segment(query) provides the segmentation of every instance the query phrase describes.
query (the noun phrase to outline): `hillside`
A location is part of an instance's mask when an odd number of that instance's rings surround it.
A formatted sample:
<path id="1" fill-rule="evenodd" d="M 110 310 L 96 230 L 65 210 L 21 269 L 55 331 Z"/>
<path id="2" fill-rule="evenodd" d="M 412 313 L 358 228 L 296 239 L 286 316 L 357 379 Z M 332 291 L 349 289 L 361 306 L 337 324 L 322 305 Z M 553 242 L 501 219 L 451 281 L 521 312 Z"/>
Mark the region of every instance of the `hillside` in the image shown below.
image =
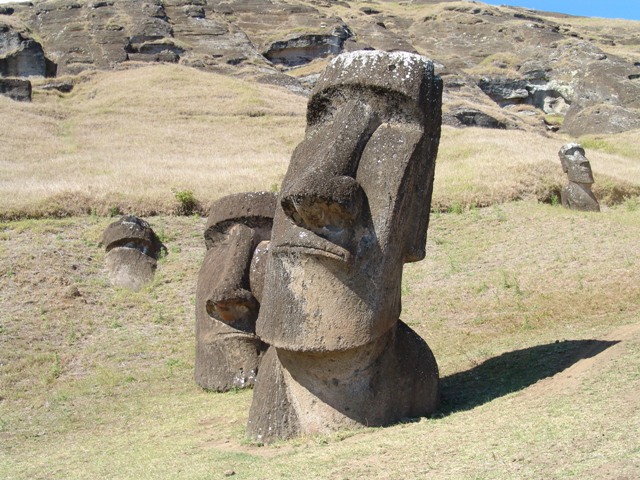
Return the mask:
<path id="1" fill-rule="evenodd" d="M 424 54 L 436 62 L 445 81 L 446 122 L 454 126 L 467 125 L 539 130 L 560 128 L 575 137 L 593 133 L 616 133 L 640 127 L 640 22 L 581 18 L 509 7 L 495 7 L 472 1 L 393 1 L 287 0 L 164 0 L 117 0 L 101 1 L 49 0 L 3 7 L 5 15 L 0 15 L 0 70 L 3 76 L 39 73 L 50 76 L 73 75 L 91 69 L 121 69 L 142 62 L 168 62 L 284 86 L 296 92 L 305 92 L 323 67 L 326 56 L 357 49 L 404 50 Z"/>
<path id="2" fill-rule="evenodd" d="M 432 478 L 437 479 L 634 478 L 640 465 L 639 421 L 640 309 L 640 209 L 635 202 L 597 214 L 586 214 L 531 202 L 518 202 L 466 212 L 433 215 L 425 260 L 404 269 L 402 319 L 427 340 L 437 357 L 443 380 L 444 404 L 438 417 L 383 428 L 344 432 L 332 436 L 306 438 L 265 446 L 248 443 L 243 436 L 252 392 L 205 393 L 193 382 L 195 276 L 204 256 L 204 220 L 198 217 L 152 217 L 150 221 L 169 249 L 151 285 L 137 294 L 110 287 L 103 269 L 104 251 L 97 243 L 110 218 L 97 217 L 0 223 L 0 477 L 9 479 L 140 478 L 222 479 L 233 470 L 237 479 Z"/>
<path id="3" fill-rule="evenodd" d="M 217 0 L 51 0 L 0 6 L 0 76 L 30 81 L 31 102 L 0 97 L 0 479 L 411 479 L 634 479 L 640 470 L 640 139 L 640 22 L 589 19 L 467 1 Z M 261 446 L 244 437 L 252 391 L 217 394 L 203 391 L 193 381 L 196 276 L 204 257 L 204 215 L 213 200 L 233 192 L 279 189 L 292 151 L 304 135 L 307 94 L 332 54 L 357 48 L 406 49 L 432 57 L 445 84 L 444 117 L 425 260 L 404 267 L 401 318 L 430 344 L 441 370 L 443 402 L 437 415 L 383 428 L 367 428 Z M 122 212 L 145 216 L 167 248 L 152 283 L 137 294 L 108 284 L 101 233 Z M 557 157 L 561 145 L 580 141 L 593 168 L 601 213 L 569 211 L 558 205 L 560 189 L 568 182 Z M 186 215 L 180 199 L 195 199 L 193 214 Z"/>

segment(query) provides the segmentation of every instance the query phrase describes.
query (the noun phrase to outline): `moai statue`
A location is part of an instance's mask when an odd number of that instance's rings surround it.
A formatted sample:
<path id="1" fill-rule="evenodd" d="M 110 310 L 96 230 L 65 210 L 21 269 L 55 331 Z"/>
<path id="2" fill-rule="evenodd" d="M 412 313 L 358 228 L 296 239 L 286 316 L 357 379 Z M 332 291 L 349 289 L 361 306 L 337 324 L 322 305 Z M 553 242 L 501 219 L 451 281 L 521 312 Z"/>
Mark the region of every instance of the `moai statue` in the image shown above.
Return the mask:
<path id="1" fill-rule="evenodd" d="M 117 221 L 110 224 L 103 233 L 102 243 L 106 249 L 107 253 L 105 261 L 109 279 L 112 285 L 126 288 L 137 292 L 153 280 L 157 264 L 157 259 L 163 249 L 166 253 L 166 249 L 146 221 L 134 216 L 124 216 Z"/>
<path id="2" fill-rule="evenodd" d="M 405 418 L 428 415 L 437 408 L 439 397 L 438 365 L 426 342 L 398 318 L 401 311 L 401 278 L 404 263 L 424 259 L 435 163 L 440 135 L 442 82 L 435 74 L 432 62 L 418 55 L 398 52 L 361 51 L 340 55 L 332 61 L 318 81 L 308 105 L 305 139 L 295 150 L 282 185 L 274 220 L 257 333 L 270 347 L 261 364 L 248 421 L 248 435 L 255 440 L 265 442 L 302 435 L 331 432 L 343 428 L 387 425 Z"/>
<path id="3" fill-rule="evenodd" d="M 205 389 L 219 391 L 253 386 L 259 363 L 266 346 L 255 334 L 255 325 L 258 314 L 263 275 L 276 201 L 276 195 L 268 192 L 231 194 L 218 200 L 211 207 L 204 235 L 207 250 L 197 281 L 196 304 L 196 344 L 195 377 L 196 383 Z"/>
<path id="4" fill-rule="evenodd" d="M 559 152 L 559 156 L 562 166 L 564 172 L 568 174 L 569 184 L 561 191 L 561 201 L 563 206 L 570 209 L 586 211 L 600 211 L 600 207 L 598 202 L 591 189 L 594 179 L 590 164 L 585 155 L 585 150 L 578 144 L 574 143 L 570 143 L 563 146 Z"/>

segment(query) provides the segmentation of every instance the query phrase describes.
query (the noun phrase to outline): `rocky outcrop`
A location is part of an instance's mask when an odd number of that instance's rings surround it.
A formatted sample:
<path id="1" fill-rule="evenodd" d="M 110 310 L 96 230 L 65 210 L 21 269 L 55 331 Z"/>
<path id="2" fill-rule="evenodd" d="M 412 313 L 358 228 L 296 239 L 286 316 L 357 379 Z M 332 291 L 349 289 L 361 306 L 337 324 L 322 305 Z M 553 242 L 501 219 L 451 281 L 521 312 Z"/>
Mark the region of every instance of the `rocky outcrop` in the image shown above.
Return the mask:
<path id="1" fill-rule="evenodd" d="M 35 40 L 24 31 L 17 30 L 8 24 L 0 22 L 0 77 L 6 77 L 55 76 L 56 72 L 56 68 L 55 64 L 46 58 L 42 45 Z"/>
<path id="2" fill-rule="evenodd" d="M 563 84 L 553 81 L 547 82 L 524 80 L 515 80 L 504 78 L 497 78 L 483 77 L 478 82 L 479 88 L 501 107 L 524 104 L 533 106 L 541 110 L 545 113 L 566 113 L 571 103 L 574 93 L 570 85 Z"/>
<path id="3" fill-rule="evenodd" d="M 0 95 L 3 95 L 17 101 L 31 101 L 32 91 L 31 81 L 23 79 L 10 79 L 0 78 Z"/>
<path id="4" fill-rule="evenodd" d="M 469 126 L 494 129 L 506 129 L 507 125 L 503 122 L 479 110 L 471 108 L 460 108 L 453 113 L 453 117 L 463 126 Z M 447 123 L 451 124 L 451 121 Z"/>
<path id="5" fill-rule="evenodd" d="M 623 45 L 635 45 L 640 35 L 640 22 L 617 23 L 614 30 L 600 23 L 572 22 L 571 17 L 513 7 L 485 5 L 479 2 L 425 0 L 395 3 L 382 1 L 371 4 L 329 0 L 96 0 L 84 2 L 73 0 L 47 0 L 28 5 L 12 4 L 12 17 L 23 22 L 34 35 L 25 35 L 10 57 L 0 52 L 4 71 L 21 69 L 50 75 L 57 64 L 58 74 L 74 74 L 90 68 L 111 68 L 131 62 L 178 62 L 184 65 L 227 74 L 248 76 L 302 93 L 309 93 L 323 63 L 300 79 L 294 69 L 342 52 L 369 49 L 423 53 L 430 57 L 445 82 L 444 98 L 458 105 L 472 103 L 474 108 L 485 113 L 499 105 L 508 119 L 507 128 L 538 128 L 546 131 L 545 118 L 550 115 L 563 119 L 552 126 L 573 135 L 590 132 L 586 119 L 598 110 L 598 132 L 616 132 L 635 127 L 638 116 L 640 89 L 637 55 Z M 480 117 L 446 112 L 451 122 L 487 125 Z M 463 85 L 453 87 L 449 77 L 465 80 Z"/>
<path id="6" fill-rule="evenodd" d="M 351 31 L 345 26 L 339 26 L 330 35 L 304 35 L 287 40 L 273 43 L 263 55 L 273 63 L 289 66 L 296 66 L 311 62 L 315 59 L 328 56 L 332 54 L 336 55 L 342 52 L 345 41 L 353 35 Z"/>

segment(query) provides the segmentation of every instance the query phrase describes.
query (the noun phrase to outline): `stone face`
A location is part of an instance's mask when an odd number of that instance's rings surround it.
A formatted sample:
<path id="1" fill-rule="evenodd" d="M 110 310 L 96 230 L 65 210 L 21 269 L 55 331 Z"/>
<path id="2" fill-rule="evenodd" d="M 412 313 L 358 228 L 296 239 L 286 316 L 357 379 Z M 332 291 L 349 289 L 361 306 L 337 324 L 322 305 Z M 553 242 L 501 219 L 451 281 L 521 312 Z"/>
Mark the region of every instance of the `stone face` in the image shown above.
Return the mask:
<path id="1" fill-rule="evenodd" d="M 269 241 L 276 198 L 272 193 L 261 192 L 231 195 L 220 199 L 212 205 L 204 235 L 207 251 L 198 277 L 196 297 L 196 348 L 195 377 L 196 383 L 205 389 L 219 391 L 252 386 L 266 345 L 255 334 L 255 323 L 258 315 L 260 294 L 254 296 L 254 286 L 257 292 L 264 271 L 262 257 Z"/>
<path id="2" fill-rule="evenodd" d="M 267 441 L 303 434 L 324 433 L 348 426 L 389 424 L 404 417 L 425 415 L 435 410 L 438 400 L 437 364 L 427 345 L 399 320 L 402 264 L 424 258 L 435 162 L 440 134 L 442 81 L 434 74 L 433 64 L 422 56 L 406 53 L 356 52 L 340 55 L 330 63 L 318 81 L 308 105 L 306 139 L 295 149 L 283 183 L 275 216 L 256 333 L 272 347 L 267 368 L 259 373 L 247 431 L 252 438 Z"/>
<path id="3" fill-rule="evenodd" d="M 103 234 L 102 242 L 107 252 L 105 259 L 106 267 L 111 284 L 132 290 L 137 292 L 153 280 L 157 264 L 157 259 L 161 251 L 166 250 L 147 222 L 134 216 L 124 216 L 120 219 L 109 225 Z"/>
<path id="4" fill-rule="evenodd" d="M 584 149 L 578 144 L 571 143 L 563 146 L 559 152 L 559 156 L 563 170 L 568 176 L 569 184 L 561 191 L 561 200 L 564 207 L 576 210 L 589 211 L 600 211 L 599 204 L 591 190 L 591 186 L 594 182 L 593 176 L 590 164 L 585 155 Z"/>

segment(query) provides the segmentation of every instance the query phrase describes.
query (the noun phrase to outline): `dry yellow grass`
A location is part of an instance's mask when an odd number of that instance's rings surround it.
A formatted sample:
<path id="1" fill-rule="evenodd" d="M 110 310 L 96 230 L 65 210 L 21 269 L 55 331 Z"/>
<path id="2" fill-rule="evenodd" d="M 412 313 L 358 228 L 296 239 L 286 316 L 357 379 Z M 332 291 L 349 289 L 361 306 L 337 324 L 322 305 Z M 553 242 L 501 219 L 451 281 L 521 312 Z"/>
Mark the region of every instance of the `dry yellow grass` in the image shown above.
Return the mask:
<path id="1" fill-rule="evenodd" d="M 304 135 L 306 99 L 278 87 L 259 84 L 178 66 L 156 65 L 121 71 L 89 74 L 71 80 L 78 84 L 70 95 L 36 90 L 33 103 L 19 103 L 0 96 L 0 121 L 7 126 L 0 131 L 0 218 L 60 216 L 94 213 L 103 215 L 117 211 L 145 215 L 174 212 L 180 207 L 174 192 L 191 191 L 204 212 L 215 198 L 234 192 L 277 188 L 285 172 L 291 152 Z M 444 128 L 436 172 L 434 208 L 440 210 L 476 205 L 487 205 L 532 197 L 548 202 L 566 181 L 556 155 L 561 145 L 573 139 L 557 135 L 542 136 L 531 132 Z M 596 178 L 595 191 L 606 204 L 620 202 L 625 196 L 640 195 L 640 163 L 637 159 L 636 132 L 585 139 Z"/>
<path id="2" fill-rule="evenodd" d="M 260 448 L 243 439 L 252 392 L 213 394 L 201 391 L 193 382 L 195 278 L 204 254 L 202 217 L 155 217 L 149 220 L 169 247 L 169 255 L 160 261 L 154 282 L 138 294 L 111 288 L 103 271 L 104 251 L 96 242 L 111 219 L 89 217 L 0 223 L 0 470 L 0 478 L 25 479 L 138 478 L 223 479 L 231 469 L 239 480 L 271 479 L 424 478 L 444 479 L 633 478 L 640 462 L 638 367 L 640 363 L 640 252 L 636 247 L 640 229 L 640 207 L 617 206 L 599 214 L 570 211 L 534 202 L 517 202 L 461 213 L 433 214 L 425 261 L 405 266 L 402 319 L 429 342 L 441 368 L 445 398 L 440 417 L 381 428 L 342 432 L 328 436 L 297 439 Z M 609 347 L 601 355 L 582 361 L 599 342 Z M 81 296 L 64 295 L 73 285 Z"/>
<path id="3" fill-rule="evenodd" d="M 437 210 L 446 210 L 455 205 L 463 207 L 474 206 L 483 206 L 520 199 L 531 198 L 547 202 L 567 183 L 566 175 L 562 172 L 557 152 L 563 144 L 574 140 L 567 137 L 556 135 L 543 136 L 528 132 L 508 130 L 456 129 L 444 127 L 437 164 L 433 208 Z M 588 149 L 587 153 L 596 179 L 594 190 L 604 203 L 619 203 L 626 196 L 640 195 L 640 161 L 620 154 Z M 632 142 L 633 135 L 639 132 L 629 132 L 627 141 Z"/>
<path id="4" fill-rule="evenodd" d="M 78 85 L 70 95 L 37 92 L 32 104 L 15 103 L 5 98 L 0 99 L 0 117 L 7 126 L 0 134 L 0 202 L 3 216 L 41 215 L 55 212 L 58 205 L 61 213 L 105 213 L 113 206 L 143 214 L 171 211 L 175 206 L 174 191 L 191 190 L 197 199 L 205 203 L 220 196 L 236 191 L 266 189 L 279 182 L 284 173 L 290 152 L 303 134 L 305 100 L 279 88 L 256 84 L 176 66 L 151 66 L 132 70 L 99 74 Z"/>

